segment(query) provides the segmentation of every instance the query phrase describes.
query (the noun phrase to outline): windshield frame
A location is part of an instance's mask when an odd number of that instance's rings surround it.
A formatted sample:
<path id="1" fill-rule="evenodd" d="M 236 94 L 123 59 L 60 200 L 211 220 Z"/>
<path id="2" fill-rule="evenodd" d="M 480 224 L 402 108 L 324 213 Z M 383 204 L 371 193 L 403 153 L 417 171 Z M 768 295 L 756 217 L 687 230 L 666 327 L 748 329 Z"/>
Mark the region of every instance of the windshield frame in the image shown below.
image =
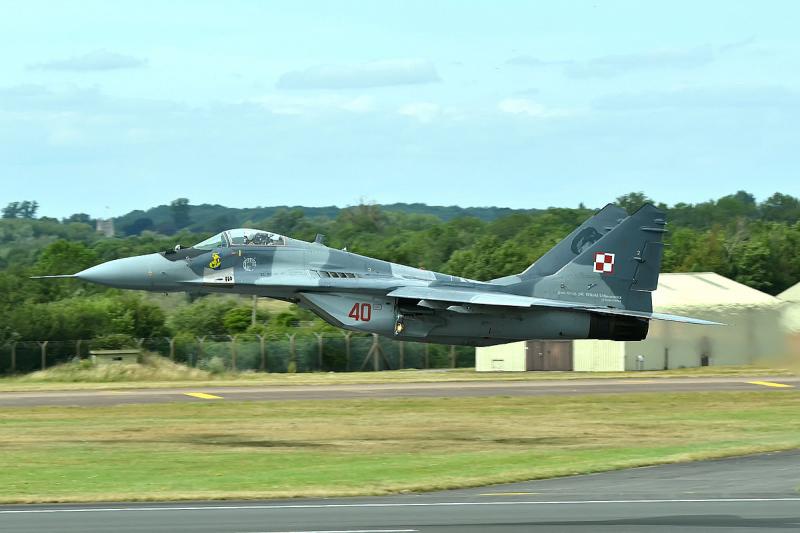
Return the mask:
<path id="1" fill-rule="evenodd" d="M 228 242 L 230 246 L 256 247 L 265 248 L 272 248 L 286 245 L 288 243 L 285 236 L 265 230 L 261 230 L 249 228 L 236 228 L 225 232 Z M 250 242 L 245 242 L 247 235 L 259 236 L 259 238 Z"/>
<path id="2" fill-rule="evenodd" d="M 209 251 L 219 248 L 230 247 L 230 241 L 227 235 L 227 230 L 216 234 L 192 246 L 192 248 L 200 250 Z"/>

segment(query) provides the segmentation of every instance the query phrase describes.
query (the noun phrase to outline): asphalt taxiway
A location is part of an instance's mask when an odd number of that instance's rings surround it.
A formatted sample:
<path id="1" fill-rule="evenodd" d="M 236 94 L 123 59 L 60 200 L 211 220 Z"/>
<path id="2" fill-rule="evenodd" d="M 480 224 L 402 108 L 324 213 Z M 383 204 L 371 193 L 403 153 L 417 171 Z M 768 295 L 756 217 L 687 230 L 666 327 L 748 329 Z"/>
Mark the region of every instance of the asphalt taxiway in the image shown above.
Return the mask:
<path id="1" fill-rule="evenodd" d="M 429 383 L 389 383 L 356 385 L 262 386 L 136 389 L 89 391 L 0 392 L 0 407 L 44 406 L 49 405 L 72 406 L 103 406 L 124 404 L 204 401 L 215 400 L 246 401 L 331 400 L 363 398 L 526 396 L 600 394 L 618 394 L 652 392 L 746 391 L 751 390 L 796 391 L 800 386 L 800 378 L 781 376 L 759 377 L 620 379 L 584 379 L 509 381 L 437 382 Z"/>
<path id="2" fill-rule="evenodd" d="M 115 503 L 111 504 L 0 506 L 0 531 L 27 532 L 181 532 L 388 533 L 567 532 L 785 531 L 800 530 L 800 450 L 718 460 L 640 468 L 580 476 L 444 492 L 367 498 L 267 501 L 152 503 Z"/>

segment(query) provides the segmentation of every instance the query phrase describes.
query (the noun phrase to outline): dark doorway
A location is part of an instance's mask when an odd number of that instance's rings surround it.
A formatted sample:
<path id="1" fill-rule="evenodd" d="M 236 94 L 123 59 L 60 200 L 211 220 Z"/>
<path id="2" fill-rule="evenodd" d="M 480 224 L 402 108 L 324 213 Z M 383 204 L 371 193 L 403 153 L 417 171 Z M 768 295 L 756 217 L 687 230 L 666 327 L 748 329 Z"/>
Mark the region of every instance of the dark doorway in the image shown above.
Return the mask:
<path id="1" fill-rule="evenodd" d="M 573 346 L 572 341 L 540 341 L 532 340 L 526 342 L 526 369 L 530 371 L 569 371 L 573 370 Z"/>

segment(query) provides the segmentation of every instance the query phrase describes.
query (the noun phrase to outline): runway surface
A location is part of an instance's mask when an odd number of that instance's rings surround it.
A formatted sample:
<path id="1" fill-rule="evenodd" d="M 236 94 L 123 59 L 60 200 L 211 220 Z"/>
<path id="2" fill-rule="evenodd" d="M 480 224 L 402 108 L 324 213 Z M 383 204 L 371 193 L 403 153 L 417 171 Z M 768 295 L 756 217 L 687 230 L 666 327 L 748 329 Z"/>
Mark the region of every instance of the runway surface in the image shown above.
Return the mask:
<path id="1" fill-rule="evenodd" d="M 0 506 L 0 531 L 27 532 L 190 532 L 281 532 L 394 533 L 562 532 L 791 531 L 800 529 L 800 450 L 712 461 L 641 468 L 606 473 L 445 492 L 366 498 L 245 502 L 207 502 L 140 504 Z"/>
<path id="2" fill-rule="evenodd" d="M 60 405 L 65 406 L 95 406 L 142 403 L 189 402 L 205 401 L 326 400 L 366 398 L 520 396 L 641 393 L 646 392 L 679 392 L 757 390 L 792 391 L 800 387 L 800 378 L 794 377 L 759 377 L 622 379 L 589 379 L 522 381 L 500 381 L 343 385 L 217 387 L 156 389 L 136 389 L 96 391 L 0 392 L 0 407 Z"/>

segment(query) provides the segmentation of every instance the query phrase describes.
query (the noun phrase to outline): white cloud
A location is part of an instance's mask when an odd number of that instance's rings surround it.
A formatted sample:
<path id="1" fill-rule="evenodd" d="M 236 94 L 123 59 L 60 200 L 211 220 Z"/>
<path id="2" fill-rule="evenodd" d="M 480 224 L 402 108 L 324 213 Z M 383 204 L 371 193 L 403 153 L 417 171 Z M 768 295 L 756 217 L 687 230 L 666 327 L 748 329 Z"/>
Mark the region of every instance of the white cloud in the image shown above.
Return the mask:
<path id="1" fill-rule="evenodd" d="M 715 57 L 713 48 L 707 44 L 690 49 L 669 49 L 630 54 L 611 55 L 594 58 L 588 61 L 575 63 L 566 67 L 566 75 L 577 78 L 600 77 L 612 77 L 633 71 L 649 69 L 677 69 L 694 68 L 711 63 Z"/>
<path id="2" fill-rule="evenodd" d="M 528 99 L 520 98 L 508 98 L 499 102 L 497 107 L 501 112 L 538 118 L 554 118 L 574 115 L 575 111 L 566 109 L 550 108 Z"/>
<path id="3" fill-rule="evenodd" d="M 278 89 L 341 89 L 364 88 L 431 83 L 441 81 L 433 64 L 426 60 L 412 59 L 403 60 L 392 60 L 378 61 L 356 65 L 323 65 L 311 67 L 304 70 L 287 72 L 280 77 L 277 83 Z"/>
<path id="4" fill-rule="evenodd" d="M 366 113 L 375 110 L 375 103 L 372 97 L 363 95 L 342 103 L 338 106 L 343 110 L 356 113 Z"/>
<path id="5" fill-rule="evenodd" d="M 95 71 L 103 71 L 143 67 L 147 64 L 147 60 L 135 57 L 107 51 L 108 50 L 98 50 L 78 56 L 29 65 L 29 68 L 37 70 L 66 71 L 80 71 L 84 72 Z"/>
<path id="6" fill-rule="evenodd" d="M 375 110 L 376 106 L 375 100 L 371 96 L 361 95 L 354 98 L 346 98 L 332 94 L 324 94 L 309 96 L 299 96 L 273 93 L 254 100 L 254 102 L 273 113 L 281 115 L 309 115 L 344 111 L 350 113 L 367 113 Z"/>
<path id="7" fill-rule="evenodd" d="M 83 144 L 86 140 L 84 135 L 79 129 L 72 127 L 60 126 L 52 129 L 48 135 L 48 142 L 54 146 L 77 146 Z"/>
<path id="8" fill-rule="evenodd" d="M 637 71 L 659 69 L 680 69 L 695 68 L 712 63 L 720 53 L 728 52 L 732 45 L 725 45 L 717 51 L 710 45 L 703 45 L 690 48 L 661 49 L 625 54 L 613 54 L 591 58 L 586 60 L 547 60 L 528 55 L 519 55 L 508 60 L 506 64 L 532 68 L 549 68 L 553 67 L 561 69 L 566 76 L 577 78 L 607 78 L 626 74 Z M 733 47 L 746 46 L 749 42 L 734 43 Z"/>
<path id="9" fill-rule="evenodd" d="M 429 123 L 441 115 L 442 111 L 441 107 L 437 104 L 429 102 L 413 102 L 402 106 L 397 112 L 402 115 L 413 118 L 422 123 Z"/>
<path id="10" fill-rule="evenodd" d="M 800 107 L 800 92 L 791 88 L 779 86 L 734 86 L 732 87 L 690 87 L 668 90 L 610 94 L 598 99 L 594 103 L 594 108 L 613 110 L 646 110 L 664 108 L 696 108 L 715 109 L 728 108 L 741 110 L 749 108 L 764 108 L 787 109 Z"/>

